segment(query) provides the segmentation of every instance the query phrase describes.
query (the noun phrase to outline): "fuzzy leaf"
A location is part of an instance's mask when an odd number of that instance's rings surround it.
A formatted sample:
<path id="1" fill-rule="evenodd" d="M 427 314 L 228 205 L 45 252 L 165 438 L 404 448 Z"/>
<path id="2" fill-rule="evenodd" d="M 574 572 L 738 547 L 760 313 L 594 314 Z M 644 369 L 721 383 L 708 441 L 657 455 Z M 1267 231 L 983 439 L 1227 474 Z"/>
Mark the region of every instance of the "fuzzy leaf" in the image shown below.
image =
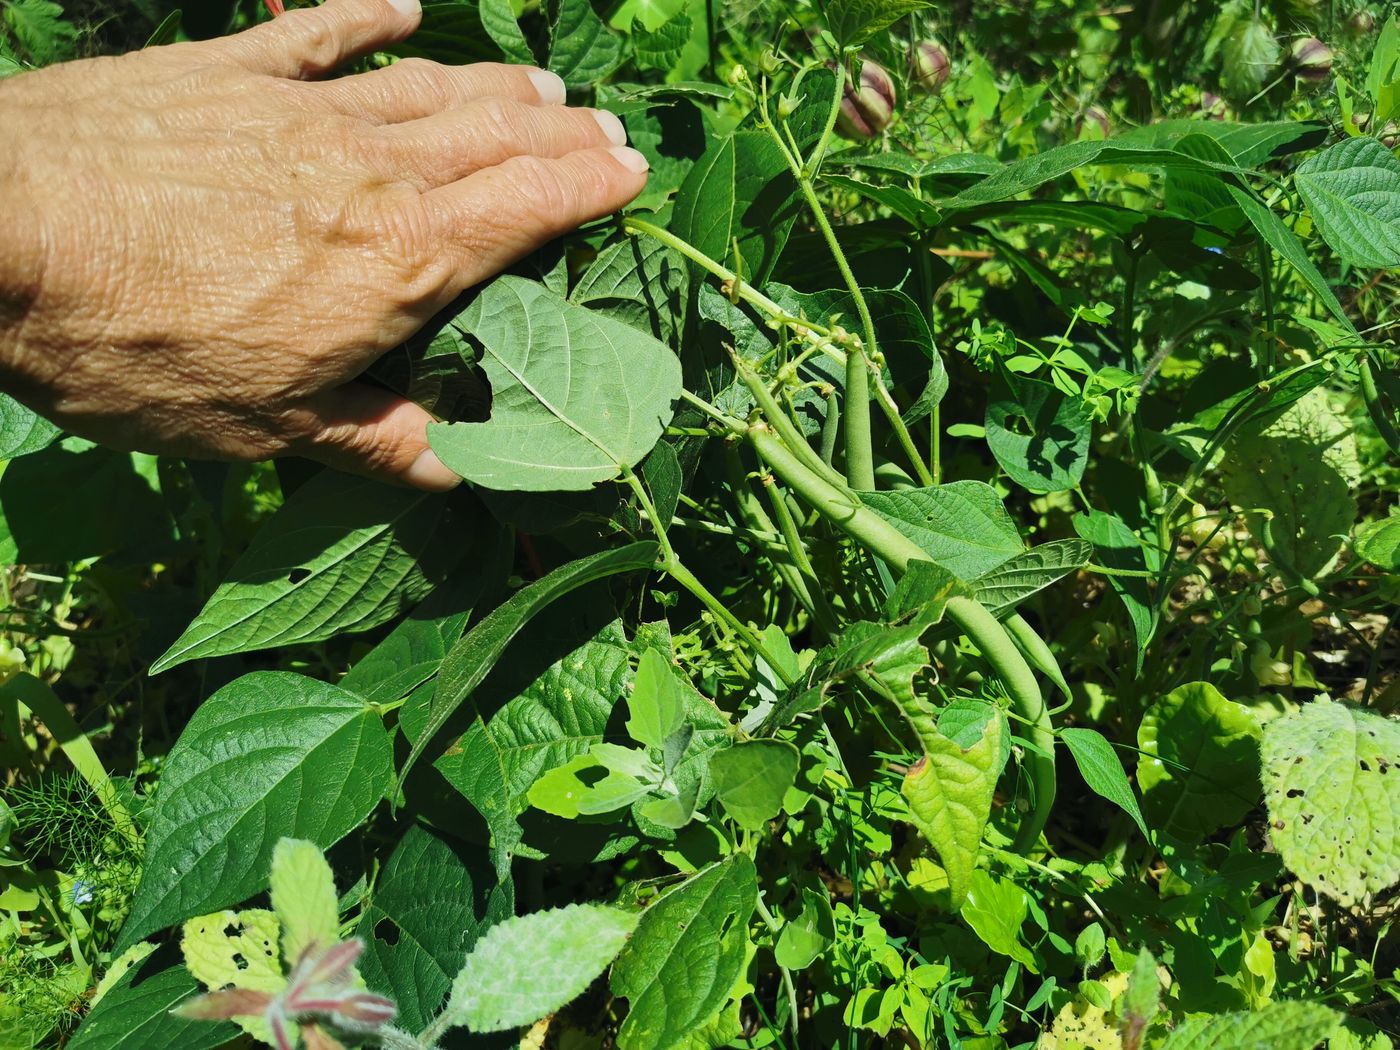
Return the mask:
<path id="1" fill-rule="evenodd" d="M 1376 714 L 1322 698 L 1266 724 L 1262 747 L 1265 793 L 1270 819 L 1270 835 L 1286 866 L 1311 886 L 1349 906 L 1400 882 L 1400 790 L 1394 782 L 1400 779 L 1400 724 Z"/>
<path id="2" fill-rule="evenodd" d="M 1161 1050 L 1218 1050 L 1224 1046 L 1234 1050 L 1311 1050 L 1337 1032 L 1345 1018 L 1343 1014 L 1321 1004 L 1297 1001 L 1276 1001 L 1250 1012 L 1241 1012 L 1189 1019 L 1176 1027 L 1162 1044 Z"/>
<path id="3" fill-rule="evenodd" d="M 465 1024 L 475 1032 L 493 1032 L 528 1024 L 555 1012 L 582 993 L 617 955 L 637 925 L 638 916 L 605 905 L 577 904 L 505 920 L 493 927 L 474 947 L 453 983 L 447 1010 L 456 1024 Z"/>
<path id="4" fill-rule="evenodd" d="M 1295 172 L 1295 183 L 1316 222 L 1321 235 L 1347 264 L 1364 267 L 1392 267 L 1400 265 L 1400 160 L 1377 139 L 1365 136 L 1345 140 L 1305 160 Z"/>
<path id="5" fill-rule="evenodd" d="M 293 965 L 307 948 L 314 947 L 324 950 L 340 940 L 338 900 L 330 867 L 320 849 L 311 842 L 283 837 L 274 847 L 269 877 L 271 903 L 282 930 L 282 954 Z"/>

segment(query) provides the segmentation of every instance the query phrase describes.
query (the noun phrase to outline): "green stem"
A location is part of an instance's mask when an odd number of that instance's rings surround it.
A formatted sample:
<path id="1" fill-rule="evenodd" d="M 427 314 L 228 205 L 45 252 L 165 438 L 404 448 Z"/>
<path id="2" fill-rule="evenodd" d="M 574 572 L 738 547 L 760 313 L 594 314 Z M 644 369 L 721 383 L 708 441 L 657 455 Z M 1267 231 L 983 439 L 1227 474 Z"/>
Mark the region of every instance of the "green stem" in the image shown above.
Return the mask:
<path id="1" fill-rule="evenodd" d="M 735 370 L 748 387 L 764 416 L 786 445 L 801 459 L 805 466 L 833 484 L 840 484 L 844 481 L 837 472 L 823 461 L 797 429 L 789 413 L 785 412 L 772 396 L 762 380 L 736 351 L 731 356 Z"/>
<path id="2" fill-rule="evenodd" d="M 819 579 L 811 562 L 783 493 L 769 475 L 764 479 L 763 484 L 780 531 L 794 564 L 805 581 L 809 597 L 809 610 L 826 635 L 833 638 L 839 631 L 837 618 L 827 601 Z"/>

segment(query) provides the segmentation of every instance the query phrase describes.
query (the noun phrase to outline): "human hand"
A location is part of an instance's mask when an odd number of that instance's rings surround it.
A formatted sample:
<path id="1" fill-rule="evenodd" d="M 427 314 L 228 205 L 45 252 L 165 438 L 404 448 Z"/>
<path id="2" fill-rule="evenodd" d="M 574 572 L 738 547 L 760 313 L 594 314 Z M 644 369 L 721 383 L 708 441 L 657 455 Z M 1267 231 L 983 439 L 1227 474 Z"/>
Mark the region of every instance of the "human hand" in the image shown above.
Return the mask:
<path id="1" fill-rule="evenodd" d="M 60 65 L 0 81 L 0 229 L 0 387 L 74 433 L 120 448 L 243 461 L 296 453 L 351 471 L 430 489 L 449 488 L 459 480 L 428 451 L 423 408 L 354 378 L 464 290 L 569 229 L 625 206 L 646 184 L 646 164 L 611 113 L 564 106 L 564 85 L 553 73 L 492 63 L 453 67 L 411 59 L 365 74 L 317 82 L 347 60 L 406 38 L 419 22 L 418 0 L 331 0 L 230 37 Z"/>

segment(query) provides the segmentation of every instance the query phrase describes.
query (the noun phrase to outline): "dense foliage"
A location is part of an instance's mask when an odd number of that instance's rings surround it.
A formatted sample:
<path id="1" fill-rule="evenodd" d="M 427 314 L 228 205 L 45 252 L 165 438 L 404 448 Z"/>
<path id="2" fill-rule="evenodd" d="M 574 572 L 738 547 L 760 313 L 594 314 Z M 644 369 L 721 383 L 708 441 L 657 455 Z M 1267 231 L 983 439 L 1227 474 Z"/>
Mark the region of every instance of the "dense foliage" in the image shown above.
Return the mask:
<path id="1" fill-rule="evenodd" d="M 1400 951 L 1391 935 L 1400 866 L 1395 622 L 1400 618 L 1400 381 L 1392 336 L 1400 249 L 1400 21 L 1321 0 L 1103 6 L 1078 0 L 704 2 L 429 3 L 423 29 L 395 55 L 539 62 L 622 119 L 653 173 L 635 206 L 540 253 L 473 293 L 371 373 L 434 409 L 431 444 L 470 484 L 432 496 L 287 463 L 243 467 L 116 453 L 64 435 L 11 401 L 0 403 L 0 534 L 7 616 L 0 701 L 0 1047 L 216 1047 L 251 1039 L 275 1046 L 792 1047 L 1389 1048 L 1400 1035 Z M 0 0 L 9 69 L 74 55 L 96 31 L 46 0 Z M 163 40 L 195 31 L 152 2 L 125 22 Z M 238 28 L 257 12 L 211 4 L 199 33 Z"/>

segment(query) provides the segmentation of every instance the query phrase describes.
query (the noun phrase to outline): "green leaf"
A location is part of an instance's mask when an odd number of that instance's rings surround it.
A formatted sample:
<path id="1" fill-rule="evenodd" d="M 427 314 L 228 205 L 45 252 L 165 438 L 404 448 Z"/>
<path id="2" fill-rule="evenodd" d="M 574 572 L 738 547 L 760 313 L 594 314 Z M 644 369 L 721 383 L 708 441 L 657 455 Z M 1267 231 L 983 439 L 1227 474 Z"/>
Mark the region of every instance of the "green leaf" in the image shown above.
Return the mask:
<path id="1" fill-rule="evenodd" d="M 994 379 L 984 419 L 987 444 L 1003 470 L 1018 484 L 1033 492 L 1057 492 L 1074 487 L 1082 476 L 1087 463 L 1092 426 L 1091 412 L 1081 399 L 1067 395 L 1048 383 L 1004 373 Z"/>
<path id="2" fill-rule="evenodd" d="M 1364 267 L 1393 267 L 1400 264 L 1400 160 L 1378 140 L 1365 136 L 1344 140 L 1304 161 L 1295 172 L 1295 185 L 1308 207 L 1323 238 L 1347 264 Z"/>
<path id="3" fill-rule="evenodd" d="M 65 19 L 62 6 L 50 0 L 7 0 L 0 10 L 0 19 L 28 58 L 36 65 L 44 65 L 72 57 L 80 34 L 79 27 Z"/>
<path id="4" fill-rule="evenodd" d="M 950 909 L 957 910 L 967 901 L 980 844 L 989 817 L 993 796 L 1002 764 L 1004 723 L 999 713 L 991 712 L 973 741 L 958 743 L 939 732 L 923 735 L 924 756 L 909 769 L 900 788 L 908 803 L 913 822 L 937 852 L 948 877 Z"/>
<path id="5" fill-rule="evenodd" d="M 357 932 L 366 945 L 358 966 L 368 987 L 391 997 L 397 1005 L 396 1024 L 410 1031 L 420 1031 L 437 1015 L 467 954 L 489 927 L 510 915 L 514 907 L 510 884 L 497 882 L 480 849 L 456 843 L 424 827 L 413 824 L 403 836 L 384 865 L 363 910 Z"/>
<path id="6" fill-rule="evenodd" d="M 1321 698 L 1266 724 L 1261 749 L 1271 838 L 1287 867 L 1307 884 L 1350 907 L 1400 882 L 1400 793 L 1391 782 L 1400 778 L 1400 724 L 1374 713 Z"/>
<path id="7" fill-rule="evenodd" d="M 551 48 L 547 67 L 560 76 L 571 89 L 590 87 L 602 81 L 623 62 L 624 48 L 622 39 L 611 32 L 593 10 L 590 0 L 560 0 L 558 16 L 551 29 Z"/>
<path id="8" fill-rule="evenodd" d="M 491 928 L 472 950 L 453 982 L 447 1011 L 455 1024 L 464 1024 L 476 1032 L 495 1032 L 530 1024 L 557 1011 L 585 991 L 615 957 L 637 925 L 639 917 L 612 907 L 592 904 L 575 904 L 505 920 Z"/>
<path id="9" fill-rule="evenodd" d="M 659 548 L 654 542 L 639 542 L 620 548 L 600 552 L 564 565 L 519 591 L 478 623 L 454 645 L 441 666 L 427 717 L 399 774 L 399 785 L 435 736 L 482 681 L 515 635 L 539 612 L 558 599 L 590 583 L 616 574 L 653 567 Z"/>
<path id="10" fill-rule="evenodd" d="M 1157 700 L 1146 712 L 1138 730 L 1138 743 L 1143 753 L 1135 774 L 1143 794 L 1143 811 L 1150 826 L 1171 839 L 1192 844 L 1220 827 L 1238 822 L 1255 804 L 1259 796 L 1259 725 L 1248 709 L 1223 697 L 1212 684 L 1200 682 L 1184 684 Z"/>
<path id="11" fill-rule="evenodd" d="M 456 64 L 499 60 L 501 56 L 492 37 L 485 32 L 477 5 L 461 0 L 446 0 L 446 2 L 423 3 L 420 27 L 407 39 L 385 49 L 390 54 L 400 57 L 422 57 L 438 62 Z"/>
<path id="12" fill-rule="evenodd" d="M 1234 1050 L 1311 1050 L 1337 1032 L 1345 1019 L 1343 1014 L 1321 1004 L 1298 1001 L 1275 1001 L 1253 1011 L 1192 1018 L 1179 1024 L 1161 1045 L 1161 1050 L 1218 1050 L 1224 1046 Z"/>
<path id="13" fill-rule="evenodd" d="M 1077 513 L 1071 520 L 1077 534 L 1094 544 L 1101 562 L 1109 568 L 1144 571 L 1148 568 L 1148 555 L 1145 547 L 1129 527 L 1117 516 L 1099 510 Z M 1107 582 L 1123 602 L 1134 632 L 1137 671 L 1141 671 L 1146 648 L 1155 632 L 1160 611 L 1145 578 L 1110 575 Z"/>
<path id="14" fill-rule="evenodd" d="M 658 652 L 649 649 L 641 656 L 633 690 L 628 699 L 630 716 L 626 724 L 628 733 L 636 742 L 658 749 L 664 748 L 667 740 L 684 722 L 684 689 L 669 661 Z"/>
<path id="15" fill-rule="evenodd" d="M 669 442 L 663 440 L 658 442 L 644 461 L 642 467 L 642 474 L 656 510 L 660 528 L 669 527 L 675 515 L 683 485 L 683 474 L 676 451 Z"/>
<path id="16" fill-rule="evenodd" d="M 1011 881 L 979 869 L 971 873 L 970 886 L 959 913 L 980 939 L 993 951 L 1016 960 L 1033 973 L 1039 973 L 1035 960 L 1020 936 L 1022 925 L 1029 911 L 1029 899 L 1026 891 Z"/>
<path id="17" fill-rule="evenodd" d="M 823 173 L 822 182 L 854 192 L 885 207 L 915 230 L 926 230 L 937 226 L 941 217 L 937 207 L 900 186 L 866 182 L 837 174 Z"/>
<path id="18" fill-rule="evenodd" d="M 507 61 L 520 64 L 534 65 L 537 61 L 519 26 L 511 0 L 478 0 L 478 10 L 483 30 L 500 49 Z"/>
<path id="19" fill-rule="evenodd" d="M 1090 544 L 1080 540 L 1054 540 L 1023 551 L 971 581 L 977 599 L 999 617 L 1032 595 L 1088 564 L 1094 551 Z"/>
<path id="20" fill-rule="evenodd" d="M 676 194 L 669 230 L 712 258 L 734 265 L 733 242 L 737 237 L 744 280 L 759 285 L 767 280 L 798 215 L 797 188 L 780 148 L 766 134 L 756 131 L 740 131 L 711 145 L 696 162 Z"/>
<path id="21" fill-rule="evenodd" d="M 497 490 L 578 491 L 617 477 L 641 460 L 659 440 L 681 389 L 681 365 L 675 354 L 658 340 L 627 325 L 567 301 L 538 283 L 506 275 L 489 284 L 458 319 L 460 326 L 483 344 L 482 365 L 492 388 L 491 419 L 481 423 L 433 423 L 428 426 L 429 443 L 446 465 L 469 480 Z"/>
<path id="22" fill-rule="evenodd" d="M 154 675 L 191 660 L 327 639 L 344 633 L 367 630 L 393 619 L 426 594 L 459 557 L 464 545 L 475 546 L 493 525 L 473 504 L 325 470 L 298 488 L 259 532 L 187 629 L 149 668 Z M 433 543 L 440 528 L 474 532 L 476 539 L 449 544 Z"/>
<path id="23" fill-rule="evenodd" d="M 1086 784 L 1095 792 L 1128 813 L 1148 840 L 1152 839 L 1119 757 L 1109 742 L 1096 730 L 1085 728 L 1065 728 L 1059 735 L 1070 751 Z"/>
<path id="24" fill-rule="evenodd" d="M 933 6 L 928 0 L 831 0 L 826 7 L 827 27 L 843 47 L 857 48 L 907 15 Z"/>
<path id="25" fill-rule="evenodd" d="M 130 970 L 119 982 L 112 986 L 86 1017 L 72 1039 L 65 1044 L 71 1050 L 149 1050 L 162 1047 L 178 1047 L 182 1050 L 211 1050 L 224 1046 L 240 1034 L 231 1023 L 188 1020 L 170 1013 L 171 1009 L 202 989 L 182 965 L 161 970 L 153 959 L 148 959 Z"/>
<path id="26" fill-rule="evenodd" d="M 693 22 L 684 11 L 680 11 L 653 30 L 648 30 L 640 20 L 633 21 L 631 36 L 636 62 L 640 69 L 667 72 L 678 61 L 692 34 Z"/>
<path id="27" fill-rule="evenodd" d="M 1157 121 L 1132 130 L 1114 140 L 1118 143 L 1133 142 L 1156 148 L 1172 148 L 1185 136 L 1206 135 L 1213 139 L 1242 167 L 1255 167 L 1274 157 L 1313 148 L 1325 140 L 1328 129 L 1322 122 L 1272 121 L 1244 123 L 1182 118 Z"/>
<path id="28" fill-rule="evenodd" d="M 615 963 L 610 977 L 613 994 L 629 999 L 629 1011 L 617 1034 L 618 1050 L 666 1050 L 683 1044 L 693 1030 L 709 1021 L 722 1006 L 743 973 L 748 955 L 747 925 L 757 901 L 756 873 L 752 860 L 742 853 L 707 867 L 660 898 L 645 911 L 632 938 Z"/>
<path id="29" fill-rule="evenodd" d="M 1228 35 L 1221 50 L 1222 64 L 1222 84 L 1231 95 L 1243 98 L 1258 92 L 1279 63 L 1281 48 L 1270 27 L 1261 20 L 1251 17 L 1240 20 Z"/>
<path id="30" fill-rule="evenodd" d="M 1392 572 L 1400 569 L 1400 517 L 1393 516 L 1364 523 L 1358 526 L 1355 534 L 1354 547 L 1357 555 L 1374 566 Z"/>
<path id="31" fill-rule="evenodd" d="M 743 828 L 756 831 L 766 828 L 767 822 L 781 811 L 783 798 L 795 781 L 800 762 L 798 750 L 785 740 L 759 739 L 740 743 L 715 753 L 709 762 L 716 795 L 728 816 Z"/>
<path id="32" fill-rule="evenodd" d="M 1142 1037 L 1158 1014 L 1162 989 L 1157 962 L 1151 951 L 1144 946 L 1138 952 L 1119 1006 L 1121 1031 L 1125 1048 L 1141 1046 Z"/>
<path id="33" fill-rule="evenodd" d="M 580 278 L 570 294 L 571 301 L 624 322 L 665 342 L 674 341 L 684 311 L 689 272 L 684 259 L 667 245 L 648 237 L 630 236 L 605 247 Z M 664 136 L 663 123 L 676 112 L 674 107 L 665 107 L 655 121 L 657 136 Z M 653 163 L 653 179 L 666 164 L 659 156 Z M 633 146 L 640 149 L 645 145 L 633 131 L 630 135 Z M 629 116 L 629 129 L 639 122 Z"/>
<path id="34" fill-rule="evenodd" d="M 265 887 L 275 844 L 283 835 L 304 838 L 328 848 L 366 818 L 384 796 L 393 777 L 390 740 L 378 715 L 359 697 L 333 686 L 285 672 L 253 672 L 225 686 L 199 706 L 166 759 L 146 841 L 142 875 L 116 949 L 118 953 L 148 934 L 193 916 L 241 902 Z"/>
<path id="35" fill-rule="evenodd" d="M 1227 183 L 1227 189 L 1261 238 L 1285 259 L 1299 274 L 1319 301 L 1345 329 L 1355 334 L 1355 329 L 1326 280 L 1308 257 L 1306 250 L 1295 234 L 1250 190 Z"/>
<path id="36" fill-rule="evenodd" d="M 609 768 L 590 753 L 578 756 L 542 775 L 529 789 L 526 796 L 532 806 L 564 819 L 575 819 L 582 815 L 592 815 L 612 812 L 627 807 L 650 794 L 656 784 L 639 780 L 634 775 Z"/>
<path id="37" fill-rule="evenodd" d="M 995 490 L 984 482 L 960 481 L 934 487 L 859 493 L 861 501 L 882 516 L 927 553 L 931 561 L 961 579 L 971 580 L 997 567 L 1026 549 L 1013 520 Z"/>
<path id="38" fill-rule="evenodd" d="M 340 940 L 337 898 L 333 876 L 321 850 L 311 842 L 283 837 L 274 848 L 269 878 L 272 907 L 282 928 L 282 957 L 294 964 L 308 947 L 316 947 L 324 950 Z"/>
<path id="39" fill-rule="evenodd" d="M 53 442 L 61 432 L 58 427 L 7 395 L 0 394 L 0 460 L 16 458 L 44 448 Z"/>
<path id="40" fill-rule="evenodd" d="M 774 948 L 774 958 L 778 965 L 792 971 L 805 969 L 818 959 L 836 939 L 833 910 L 826 891 L 804 887 L 802 891 L 802 909 L 798 917 L 784 924 Z"/>

